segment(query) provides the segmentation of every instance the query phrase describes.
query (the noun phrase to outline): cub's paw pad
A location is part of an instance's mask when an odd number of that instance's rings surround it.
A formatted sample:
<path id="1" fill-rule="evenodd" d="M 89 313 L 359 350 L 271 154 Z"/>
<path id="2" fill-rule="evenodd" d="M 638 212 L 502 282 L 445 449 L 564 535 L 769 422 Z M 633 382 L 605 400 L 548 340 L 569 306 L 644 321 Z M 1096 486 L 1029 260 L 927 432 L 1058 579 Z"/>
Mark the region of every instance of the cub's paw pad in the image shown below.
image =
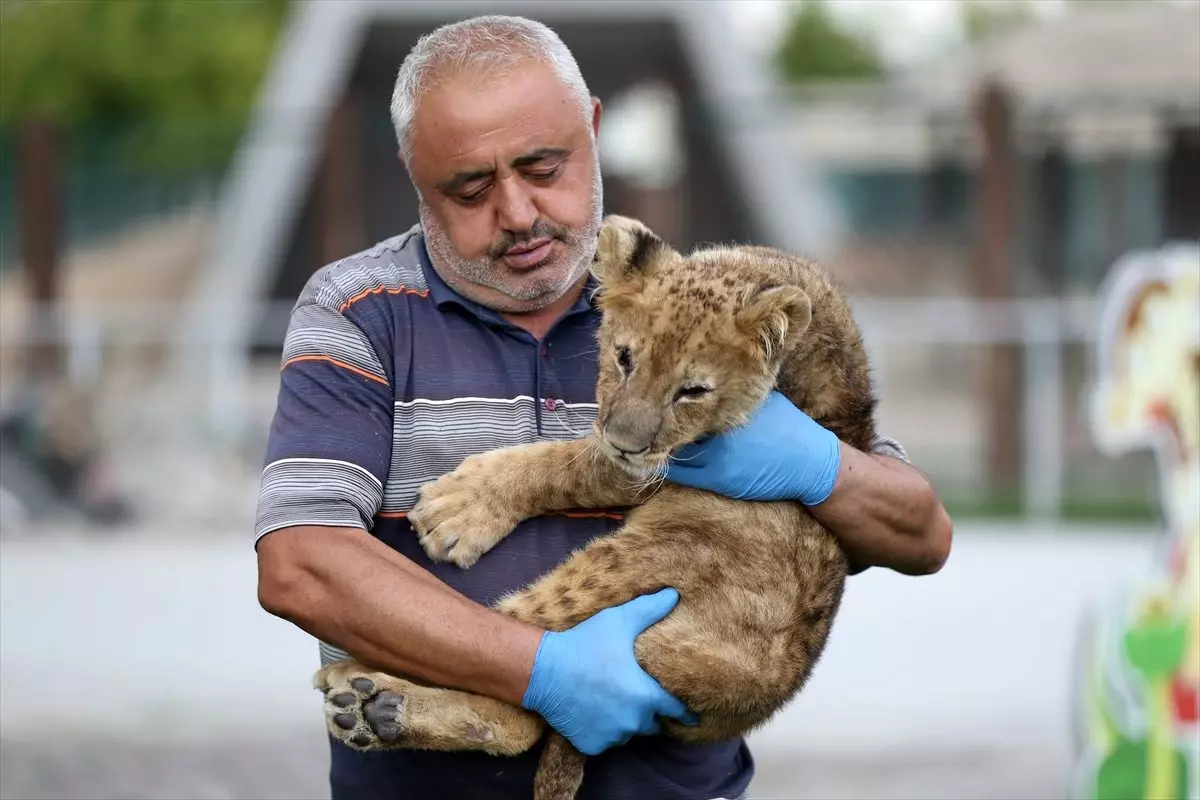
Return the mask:
<path id="1" fill-rule="evenodd" d="M 364 677 L 355 678 L 348 682 L 331 675 L 332 680 L 320 686 L 325 695 L 325 710 L 328 730 L 337 738 L 355 749 L 370 750 L 397 742 L 405 732 L 405 697 L 387 689 L 378 690 L 374 681 Z"/>

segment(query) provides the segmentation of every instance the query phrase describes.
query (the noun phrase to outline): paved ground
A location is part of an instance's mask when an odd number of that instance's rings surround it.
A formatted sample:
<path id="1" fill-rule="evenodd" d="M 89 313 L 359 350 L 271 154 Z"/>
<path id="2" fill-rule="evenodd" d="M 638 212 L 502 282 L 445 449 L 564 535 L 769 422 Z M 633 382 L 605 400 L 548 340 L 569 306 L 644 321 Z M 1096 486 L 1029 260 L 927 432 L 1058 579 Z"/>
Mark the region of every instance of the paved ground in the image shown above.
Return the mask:
<path id="1" fill-rule="evenodd" d="M 166 745 L 135 744 L 116 740 L 59 743 L 51 745 L 6 742 L 0 750 L 0 796 L 13 799 L 184 800 L 322 800 L 329 796 L 323 781 L 326 762 L 322 742 L 305 736 L 286 746 L 280 743 L 178 743 Z M 1008 753 L 966 751 L 933 757 L 916 754 L 881 754 L 868 762 L 861 758 L 818 758 L 761 759 L 752 797 L 758 800 L 863 800 L 867 798 L 947 800 L 1048 800 L 1064 796 L 1058 785 L 1063 764 L 1053 756 L 1033 749 Z"/>
<path id="2" fill-rule="evenodd" d="M 24 800 L 47 798 L 238 798 L 323 798 L 326 761 L 317 696 L 307 684 L 317 656 L 310 637 L 264 613 L 255 604 L 253 554 L 244 538 L 173 535 L 160 541 L 122 537 L 92 542 L 73 538 L 0 540 L 0 797 Z M 1137 536 L 1116 532 L 1060 536 L 1048 531 L 961 529 L 954 557 L 943 574 L 918 581 L 878 571 L 855 578 L 825 657 L 806 692 L 751 742 L 761 769 L 752 792 L 761 799 L 1062 798 L 1068 768 L 1070 665 L 1077 620 L 1088 600 L 1136 572 L 1148 555 Z"/>

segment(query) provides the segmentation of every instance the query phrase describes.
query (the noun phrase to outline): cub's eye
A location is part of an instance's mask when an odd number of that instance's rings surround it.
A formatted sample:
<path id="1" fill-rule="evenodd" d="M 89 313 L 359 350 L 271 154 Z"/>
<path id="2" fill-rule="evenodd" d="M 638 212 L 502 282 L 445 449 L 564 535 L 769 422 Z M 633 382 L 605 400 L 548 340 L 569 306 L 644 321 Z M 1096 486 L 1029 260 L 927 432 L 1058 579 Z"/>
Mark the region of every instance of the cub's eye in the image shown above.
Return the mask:
<path id="1" fill-rule="evenodd" d="M 633 361 L 631 352 L 628 347 L 622 346 L 617 349 L 617 360 L 619 365 L 623 372 L 627 373 L 633 369 Z"/>
<path id="2" fill-rule="evenodd" d="M 711 387 L 703 385 L 688 385 L 680 388 L 677 393 L 676 400 L 685 399 L 694 399 L 703 396 L 711 391 Z"/>

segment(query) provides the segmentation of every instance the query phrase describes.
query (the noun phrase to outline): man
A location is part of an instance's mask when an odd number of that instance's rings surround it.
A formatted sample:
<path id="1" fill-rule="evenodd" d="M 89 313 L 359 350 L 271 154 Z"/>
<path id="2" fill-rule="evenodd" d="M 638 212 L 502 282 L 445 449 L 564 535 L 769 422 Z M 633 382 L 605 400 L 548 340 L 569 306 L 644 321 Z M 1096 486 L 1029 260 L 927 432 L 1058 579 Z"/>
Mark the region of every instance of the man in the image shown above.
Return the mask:
<path id="1" fill-rule="evenodd" d="M 257 524 L 260 602 L 320 639 L 322 664 L 349 654 L 384 671 L 491 696 L 536 711 L 592 757 L 580 797 L 708 800 L 744 794 L 754 767 L 743 741 L 696 747 L 655 735 L 657 714 L 682 718 L 684 707 L 639 668 L 631 652 L 636 634 L 671 611 L 672 589 L 610 609 L 568 632 L 552 634 L 493 612 L 486 604 L 547 572 L 590 538 L 620 527 L 611 513 L 552 515 L 527 521 L 469 570 L 429 561 L 404 518 L 421 485 L 452 469 L 468 454 L 537 439 L 586 436 L 594 416 L 596 311 L 585 288 L 603 208 L 597 142 L 601 113 L 563 42 L 545 26 L 517 17 L 484 17 L 444 27 L 418 42 L 401 67 L 391 107 L 402 159 L 420 198 L 420 226 L 313 275 L 294 310 L 284 350 L 278 406 L 271 430 Z M 676 470 L 671 479 L 752 500 L 785 497 L 811 504 L 813 513 L 837 535 L 854 562 L 918 575 L 938 570 L 948 554 L 952 527 L 931 486 L 895 443 L 881 440 L 875 454 L 856 452 L 776 395 L 744 431 L 709 442 L 708 465 Z M 527 798 L 538 752 L 514 758 L 404 750 L 366 754 L 332 743 L 331 787 L 334 798 Z"/>

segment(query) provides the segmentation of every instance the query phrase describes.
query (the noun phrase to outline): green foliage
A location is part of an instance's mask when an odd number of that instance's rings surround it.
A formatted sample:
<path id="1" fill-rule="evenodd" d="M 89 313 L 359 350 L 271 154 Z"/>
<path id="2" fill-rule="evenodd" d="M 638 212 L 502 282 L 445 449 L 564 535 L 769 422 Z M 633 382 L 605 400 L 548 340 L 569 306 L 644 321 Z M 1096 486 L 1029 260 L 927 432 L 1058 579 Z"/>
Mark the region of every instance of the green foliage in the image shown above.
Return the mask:
<path id="1" fill-rule="evenodd" d="M 996 35 L 1011 32 L 1035 20 L 1038 15 L 1037 3 L 1027 0 L 959 0 L 958 6 L 961 29 L 968 42 L 979 43 Z M 1170 0 L 1063 0 L 1063 10 L 1068 14 L 1089 12 L 1094 10 L 1105 11 L 1140 8 L 1150 4 L 1166 5 Z"/>
<path id="2" fill-rule="evenodd" d="M 1063 498 L 1061 513 L 1063 519 L 1071 522 L 1134 523 L 1139 525 L 1156 524 L 1162 519 L 1155 503 L 1142 497 L 1118 495 L 1115 491 L 1108 491 L 1103 496 L 1092 494 L 1069 494 Z M 948 489 L 941 492 L 943 503 L 953 519 L 983 519 L 1012 521 L 1024 519 L 1025 507 L 1019 491 L 990 490 L 966 492 Z"/>
<path id="3" fill-rule="evenodd" d="M 1122 739 L 1110 754 L 1103 759 L 1096 774 L 1094 790 L 1094 796 L 1100 800 L 1128 800 L 1160 796 L 1156 794 L 1147 794 L 1147 777 L 1152 768 L 1151 742 L 1144 738 L 1134 740 Z M 1167 752 L 1164 766 L 1170 792 L 1166 797 L 1188 797 L 1189 772 L 1187 758 L 1183 751 L 1172 745 Z"/>
<path id="4" fill-rule="evenodd" d="M 1064 0 L 1064 6 L 1068 12 L 1098 10 L 1111 10 L 1115 8 L 1131 8 L 1142 7 L 1152 4 L 1167 6 L 1174 4 L 1174 0 Z M 1195 0 L 1184 0 L 1189 3 Z"/>
<path id="5" fill-rule="evenodd" d="M 137 164 L 155 169 L 185 170 L 214 165 L 229 156 L 251 108 L 287 9 L 288 0 L 28 0 L 22 2 L 5 1 L 0 19 L 0 132 L 10 133 L 23 121 L 34 117 L 57 121 L 69 135 L 84 131 L 107 139 L 118 136 Z"/>
<path id="6" fill-rule="evenodd" d="M 1125 655 L 1132 667 L 1147 680 L 1168 680 L 1178 669 L 1183 660 L 1188 639 L 1187 621 L 1178 615 L 1170 614 L 1165 607 L 1153 607 L 1140 618 L 1137 625 L 1126 632 L 1123 641 Z"/>
<path id="7" fill-rule="evenodd" d="M 794 7 L 788 27 L 776 56 L 777 65 L 784 77 L 791 82 L 798 83 L 811 80 L 844 79 L 878 77 L 883 71 L 877 47 L 869 38 L 848 29 L 835 19 L 823 0 L 806 0 Z"/>
<path id="8" fill-rule="evenodd" d="M 976 43 L 981 42 L 996 35 L 1010 32 L 1023 26 L 1035 18 L 1036 11 L 1032 3 L 1019 0 L 1010 0 L 1003 2 L 976 0 L 962 0 L 959 4 L 960 19 L 964 36 L 969 42 Z"/>

